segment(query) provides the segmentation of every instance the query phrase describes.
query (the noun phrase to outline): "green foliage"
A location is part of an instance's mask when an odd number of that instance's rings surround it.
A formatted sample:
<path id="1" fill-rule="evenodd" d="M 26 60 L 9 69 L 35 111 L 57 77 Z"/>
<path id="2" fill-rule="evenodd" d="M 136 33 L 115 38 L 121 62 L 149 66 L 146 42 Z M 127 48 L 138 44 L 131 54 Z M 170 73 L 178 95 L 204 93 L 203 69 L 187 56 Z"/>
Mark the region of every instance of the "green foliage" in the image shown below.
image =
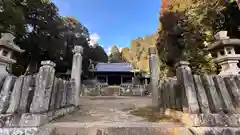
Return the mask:
<path id="1" fill-rule="evenodd" d="M 233 2 L 227 5 L 225 9 L 222 12 L 222 13 L 224 17 L 224 19 L 222 20 L 218 20 L 222 22 L 222 25 L 217 29 L 227 30 L 228 32 L 228 36 L 230 36 L 232 38 L 240 38 L 240 11 L 237 5 L 236 1 Z"/>
<path id="2" fill-rule="evenodd" d="M 0 17 L 1 15 L 0 24 L 0 32 L 10 32 L 16 36 L 16 44 L 26 51 L 22 54 L 17 56 L 17 63 L 13 65 L 13 72 L 17 75 L 21 74 L 25 72 L 25 74 L 31 74 L 37 72 L 39 65 L 42 60 L 50 60 L 54 61 L 57 65 L 56 70 L 58 72 L 65 72 L 69 69 L 71 69 L 72 63 L 72 50 L 75 45 L 80 45 L 84 48 L 83 61 L 83 66 L 84 74 L 87 73 L 91 58 L 96 59 L 96 56 L 106 55 L 105 51 L 99 51 L 99 46 L 97 51 L 93 48 L 89 46 L 89 34 L 87 28 L 83 26 L 80 22 L 75 19 L 71 17 L 63 17 L 59 15 L 59 11 L 55 4 L 48 0 L 2 0 L 0 3 Z M 100 54 L 92 54 L 92 52 L 98 53 Z M 102 59 L 106 59 L 105 57 Z"/>
<path id="3" fill-rule="evenodd" d="M 161 14 L 161 18 L 160 18 L 162 30 L 158 32 L 159 35 L 157 41 L 157 45 L 162 61 L 166 63 L 171 68 L 173 68 L 175 63 L 179 60 L 187 60 L 191 63 L 192 71 L 197 74 L 200 74 L 208 72 L 215 72 L 215 68 L 208 51 L 206 51 L 206 47 L 205 42 L 210 42 L 213 40 L 213 36 L 222 25 L 222 20 L 224 17 L 221 12 L 225 7 L 227 3 L 221 0 L 215 0 L 211 1 L 203 0 L 202 1 L 190 0 L 186 3 L 184 3 L 180 0 L 173 0 L 167 5 L 165 5 L 164 10 Z"/>

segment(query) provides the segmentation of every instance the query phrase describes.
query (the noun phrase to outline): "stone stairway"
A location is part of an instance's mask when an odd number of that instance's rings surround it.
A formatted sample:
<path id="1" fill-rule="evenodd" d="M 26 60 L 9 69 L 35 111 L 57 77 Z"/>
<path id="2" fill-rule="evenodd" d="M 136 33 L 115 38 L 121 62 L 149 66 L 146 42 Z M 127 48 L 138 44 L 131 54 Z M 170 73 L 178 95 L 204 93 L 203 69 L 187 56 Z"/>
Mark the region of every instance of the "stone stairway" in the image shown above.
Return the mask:
<path id="1" fill-rule="evenodd" d="M 110 122 L 104 123 L 100 122 L 84 123 L 65 122 L 61 123 L 57 123 L 50 125 L 49 124 L 47 129 L 52 129 L 52 134 L 50 135 L 173 135 L 177 134 L 184 135 L 191 135 L 191 133 L 188 129 L 181 126 L 182 125 L 178 125 L 171 123 L 158 123 L 138 122 Z"/>
<path id="2" fill-rule="evenodd" d="M 42 130 L 42 132 L 39 132 L 38 135 L 240 135 L 240 128 L 234 127 L 236 128 L 230 127 L 187 127 L 182 125 L 178 125 L 171 123 L 156 123 L 134 122 L 127 122 L 101 123 L 97 122 L 89 123 L 68 122 L 64 122 L 62 123 L 58 123 L 51 125 L 49 125 Z"/>
<path id="3" fill-rule="evenodd" d="M 230 127 L 187 127 L 182 125 L 178 125 L 171 123 L 156 123 L 134 122 L 128 122 L 100 123 L 98 122 L 88 123 L 68 122 L 65 122 L 61 123 L 57 123 L 50 125 L 48 125 L 43 129 L 36 135 L 240 135 L 240 128 L 234 127 L 236 128 Z"/>

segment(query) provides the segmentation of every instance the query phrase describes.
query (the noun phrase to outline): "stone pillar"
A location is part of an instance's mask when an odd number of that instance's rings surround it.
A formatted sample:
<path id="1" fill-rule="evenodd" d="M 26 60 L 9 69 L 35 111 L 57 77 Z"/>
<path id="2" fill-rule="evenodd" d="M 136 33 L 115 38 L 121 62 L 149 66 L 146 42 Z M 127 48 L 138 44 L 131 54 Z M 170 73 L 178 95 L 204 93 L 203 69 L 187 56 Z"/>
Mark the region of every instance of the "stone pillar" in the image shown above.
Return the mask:
<path id="1" fill-rule="evenodd" d="M 180 62 L 176 64 L 176 75 L 178 82 L 179 85 L 181 86 L 182 102 L 183 111 L 189 113 L 199 113 L 199 107 L 197 99 L 196 91 L 192 74 L 191 68 L 189 66 L 190 63 L 186 61 L 180 61 Z"/>
<path id="2" fill-rule="evenodd" d="M 158 81 L 159 79 L 157 69 L 158 71 L 157 67 L 158 69 L 157 61 L 156 48 L 154 47 L 150 47 L 149 50 L 149 59 L 150 75 L 150 83 L 152 95 L 152 106 L 155 107 L 159 107 L 159 101 L 158 103 L 159 97 L 159 92 L 158 88 L 157 84 L 158 86 Z"/>
<path id="3" fill-rule="evenodd" d="M 80 46 L 75 46 L 73 52 L 74 53 L 73 58 L 72 71 L 71 75 L 71 79 L 72 79 L 76 82 L 75 85 L 76 83 L 75 92 L 76 90 L 75 94 L 76 92 L 75 97 L 75 106 L 79 106 L 79 99 L 81 86 L 81 82 L 82 66 L 82 58 L 83 48 Z"/>
<path id="4" fill-rule="evenodd" d="M 34 93 L 34 95 L 31 106 L 30 111 L 33 113 L 45 112 L 49 110 L 50 103 L 52 91 L 53 90 L 53 86 L 55 77 L 55 68 L 54 68 L 56 64 L 51 61 L 42 61 L 41 64 L 42 66 L 40 67 L 39 72 L 36 79 L 36 89 Z"/>

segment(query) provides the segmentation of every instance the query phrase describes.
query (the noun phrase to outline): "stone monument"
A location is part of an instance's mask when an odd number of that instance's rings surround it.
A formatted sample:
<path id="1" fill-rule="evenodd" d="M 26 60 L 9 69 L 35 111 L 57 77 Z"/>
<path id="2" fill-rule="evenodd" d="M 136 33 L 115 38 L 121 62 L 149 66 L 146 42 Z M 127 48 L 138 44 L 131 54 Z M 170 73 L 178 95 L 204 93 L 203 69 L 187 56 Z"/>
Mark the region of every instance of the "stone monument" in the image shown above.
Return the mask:
<path id="1" fill-rule="evenodd" d="M 221 73 L 220 71 L 219 75 L 238 75 L 240 70 L 237 64 L 239 64 L 238 63 L 240 59 L 240 54 L 237 54 L 236 51 L 237 47 L 240 47 L 240 39 L 232 39 L 227 36 L 227 31 L 219 31 L 215 36 L 216 41 L 211 44 L 209 44 L 208 49 L 211 53 L 213 58 L 213 61 L 220 66 L 221 66 Z"/>
<path id="2" fill-rule="evenodd" d="M 81 90 L 79 89 L 83 88 L 81 86 L 81 82 L 82 66 L 82 58 L 83 48 L 80 46 L 75 46 L 73 52 L 74 53 L 73 58 L 72 68 L 71 79 L 75 81 L 76 85 L 75 90 L 76 94 L 75 95 L 75 106 L 79 106 L 79 98 Z"/>
<path id="3" fill-rule="evenodd" d="M 0 40 L 0 74 L 8 74 L 7 70 L 11 65 L 12 64 L 16 63 L 16 61 L 13 56 L 15 55 L 12 53 L 16 52 L 18 53 L 22 53 L 25 51 L 20 48 L 20 47 L 15 44 L 13 40 L 16 38 L 11 34 L 9 33 L 4 33 L 3 32 L 2 37 Z"/>
<path id="4" fill-rule="evenodd" d="M 158 94 L 159 95 L 158 87 L 157 86 L 159 78 L 157 70 L 157 51 L 155 47 L 153 46 L 149 48 L 149 58 L 150 74 L 150 86 L 152 94 L 152 105 L 153 107 L 157 107 L 159 106 L 158 102 L 159 98 Z"/>

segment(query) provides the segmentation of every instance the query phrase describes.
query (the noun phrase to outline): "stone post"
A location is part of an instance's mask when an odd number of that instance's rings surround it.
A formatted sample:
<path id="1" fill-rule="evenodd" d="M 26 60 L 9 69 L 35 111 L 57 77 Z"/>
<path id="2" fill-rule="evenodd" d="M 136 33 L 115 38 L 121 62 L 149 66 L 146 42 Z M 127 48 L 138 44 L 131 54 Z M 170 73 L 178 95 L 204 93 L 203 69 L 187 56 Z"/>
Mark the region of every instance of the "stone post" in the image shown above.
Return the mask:
<path id="1" fill-rule="evenodd" d="M 36 89 L 34 93 L 34 95 L 31 106 L 30 111 L 33 113 L 45 112 L 49 110 L 50 103 L 52 91 L 53 90 L 53 86 L 55 77 L 55 68 L 54 68 L 56 64 L 51 61 L 42 61 L 41 64 L 42 65 L 39 70 L 39 72 L 36 79 Z"/>
<path id="2" fill-rule="evenodd" d="M 75 106 L 79 106 L 79 99 L 81 86 L 81 82 L 82 66 L 82 58 L 83 48 L 80 46 L 75 46 L 73 52 L 74 53 L 73 58 L 72 68 L 71 79 L 74 80 L 76 85 L 75 90 Z"/>
<path id="3" fill-rule="evenodd" d="M 159 78 L 158 76 L 157 67 L 158 69 L 157 65 L 157 61 L 156 48 L 154 47 L 150 47 L 149 50 L 149 59 L 150 75 L 150 86 L 152 94 L 152 106 L 155 107 L 159 107 L 159 101 L 158 103 L 159 98 L 159 94 L 158 85 L 157 87 Z"/>
<path id="4" fill-rule="evenodd" d="M 196 91 L 192 74 L 191 68 L 189 66 L 190 63 L 186 61 L 181 61 L 176 64 L 176 75 L 178 82 L 178 83 L 181 87 L 181 93 L 182 99 L 181 97 L 182 103 L 183 111 L 189 113 L 199 113 L 199 107 L 197 99 Z"/>

